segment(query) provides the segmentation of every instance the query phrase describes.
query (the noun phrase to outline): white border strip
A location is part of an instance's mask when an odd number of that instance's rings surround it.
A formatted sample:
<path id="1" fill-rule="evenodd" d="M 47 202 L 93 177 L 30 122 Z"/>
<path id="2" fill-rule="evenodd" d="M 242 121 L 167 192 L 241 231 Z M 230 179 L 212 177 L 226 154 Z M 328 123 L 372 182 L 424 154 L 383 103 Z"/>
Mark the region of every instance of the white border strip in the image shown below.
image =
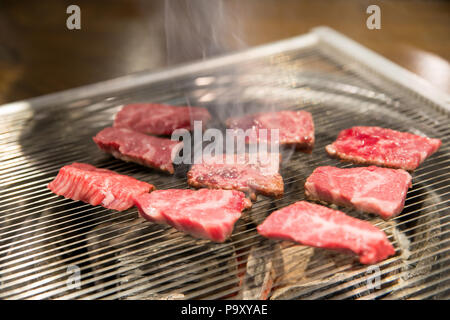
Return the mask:
<path id="1" fill-rule="evenodd" d="M 380 55 L 343 35 L 328 27 L 318 27 L 312 29 L 312 33 L 318 36 L 320 40 L 336 49 L 360 63 L 368 67 L 377 73 L 411 90 L 447 110 L 450 111 L 450 96 L 436 88 L 424 79 L 413 73 L 401 67 Z"/>

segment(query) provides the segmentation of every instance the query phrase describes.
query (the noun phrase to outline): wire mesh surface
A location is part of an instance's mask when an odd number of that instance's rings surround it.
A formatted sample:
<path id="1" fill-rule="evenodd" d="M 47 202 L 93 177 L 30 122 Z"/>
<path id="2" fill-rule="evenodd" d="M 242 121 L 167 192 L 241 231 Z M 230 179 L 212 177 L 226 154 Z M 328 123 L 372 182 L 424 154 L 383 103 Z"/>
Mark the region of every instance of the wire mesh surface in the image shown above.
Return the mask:
<path id="1" fill-rule="evenodd" d="M 106 96 L 97 96 L 62 104 L 49 105 L 37 111 L 30 109 L 4 116 L 0 120 L 0 297 L 4 299 L 185 299 L 266 298 L 273 299 L 415 299 L 448 298 L 450 285 L 449 240 L 450 158 L 448 140 L 450 131 L 449 114 L 414 93 L 392 83 L 348 58 L 317 46 L 265 57 L 138 87 Z M 222 245 L 193 238 L 167 226 L 153 224 L 138 217 L 137 209 L 118 212 L 53 195 L 46 187 L 62 166 L 75 162 L 85 162 L 153 183 L 158 189 L 187 188 L 185 167 L 178 167 L 173 177 L 142 166 L 117 160 L 99 151 L 91 138 L 101 129 L 111 125 L 115 114 L 123 104 L 140 101 L 208 107 L 215 120 L 208 126 L 224 129 L 224 118 L 263 110 L 300 109 L 312 112 L 315 125 L 316 144 L 311 154 L 284 149 L 281 173 L 285 184 L 285 196 L 279 200 L 261 197 L 236 225 L 231 239 Z M 396 255 L 371 267 L 360 265 L 356 256 L 320 249 L 314 249 L 286 242 L 265 240 L 256 233 L 256 226 L 275 210 L 305 198 L 303 183 L 318 165 L 353 166 L 327 157 L 324 147 L 335 140 L 339 131 L 354 125 L 380 126 L 442 139 L 442 147 L 413 173 L 413 188 L 409 190 L 403 214 L 388 221 L 347 209 L 339 208 L 350 215 L 370 221 L 385 231 L 396 250 Z"/>

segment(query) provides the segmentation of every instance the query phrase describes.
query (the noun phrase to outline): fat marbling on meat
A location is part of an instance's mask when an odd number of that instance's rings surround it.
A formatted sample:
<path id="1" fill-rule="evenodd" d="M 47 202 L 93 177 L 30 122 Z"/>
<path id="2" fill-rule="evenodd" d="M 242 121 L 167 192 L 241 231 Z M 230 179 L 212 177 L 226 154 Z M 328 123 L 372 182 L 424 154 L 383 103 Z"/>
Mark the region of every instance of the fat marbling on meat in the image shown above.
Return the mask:
<path id="1" fill-rule="evenodd" d="M 108 153 L 121 160 L 133 162 L 149 167 L 158 169 L 170 173 L 174 173 L 173 159 L 183 146 L 183 142 L 173 141 L 169 139 L 156 137 L 133 131 L 128 129 L 122 128 L 109 127 L 100 131 L 93 139 L 100 149 Z"/>
<path id="2" fill-rule="evenodd" d="M 359 255 L 359 261 L 363 264 L 372 264 L 381 261 L 394 254 L 395 251 L 384 232 L 367 221 L 360 220 L 349 216 L 340 211 L 335 210 L 316 204 L 311 203 L 304 201 L 300 201 L 273 212 L 264 222 L 257 227 L 258 234 L 268 238 L 292 241 L 298 243 L 309 246 L 323 248 L 348 251 L 349 250 Z"/>
<path id="3" fill-rule="evenodd" d="M 390 218 L 399 214 L 403 209 L 408 188 L 410 188 L 412 179 L 409 173 L 401 169 L 392 169 L 373 166 L 342 169 L 330 166 L 323 166 L 315 169 L 311 175 L 307 178 L 305 185 L 305 192 L 308 198 L 312 200 L 318 200 L 354 208 L 361 211 L 377 214 L 386 219 Z"/>
<path id="4" fill-rule="evenodd" d="M 370 164 L 413 171 L 428 157 L 438 150 L 441 145 L 441 140 L 393 130 L 379 127 L 372 127 L 356 126 L 340 132 L 336 141 L 330 145 L 326 146 L 326 150 L 329 155 L 340 159 L 346 161 L 363 164 Z"/>
<path id="5" fill-rule="evenodd" d="M 138 104 L 130 104 L 125 106 L 116 114 L 114 122 L 114 127 L 123 128 L 127 128 L 132 130 L 149 134 L 160 135 L 171 135 L 177 129 L 193 130 L 193 121 L 202 121 L 203 128 L 211 118 L 209 111 L 205 108 L 199 107 L 177 106 L 149 103 L 140 103 Z"/>
<path id="6" fill-rule="evenodd" d="M 74 200 L 78 200 L 95 205 L 100 205 L 106 208 L 122 211 L 127 209 L 133 206 L 135 197 L 149 192 L 155 189 L 153 185 L 125 175 L 122 175 L 110 170 L 97 168 L 91 165 L 83 163 L 73 163 L 73 164 L 62 167 L 54 180 L 48 184 L 48 188 L 54 193 Z"/>
<path id="7" fill-rule="evenodd" d="M 282 197 L 284 190 L 283 177 L 279 174 L 280 158 L 280 153 L 259 153 L 255 154 L 249 153 L 242 154 L 221 154 L 213 156 L 203 156 L 203 163 L 194 164 L 188 173 L 188 184 L 194 187 L 199 188 L 204 187 L 214 189 L 233 189 L 248 193 L 252 199 L 256 199 L 256 194 L 260 194 L 273 197 Z"/>
<path id="8" fill-rule="evenodd" d="M 208 239 L 217 242 L 224 242 L 231 234 L 233 230 L 235 222 L 241 217 L 241 212 L 251 206 L 250 200 L 246 199 L 244 193 L 233 190 L 215 190 L 203 189 L 199 190 L 181 189 L 169 189 L 167 190 L 158 190 L 148 194 L 139 195 L 136 199 L 136 205 L 138 208 L 141 216 L 150 221 L 157 223 L 168 224 L 180 231 L 187 233 L 197 238 Z"/>
<path id="9" fill-rule="evenodd" d="M 248 115 L 242 117 L 230 118 L 226 120 L 227 127 L 231 129 L 240 129 L 244 130 L 251 129 L 252 134 L 246 137 L 247 143 L 255 143 L 265 141 L 271 141 L 271 129 L 279 129 L 279 141 L 277 141 L 280 145 L 293 146 L 300 150 L 310 152 L 314 145 L 314 125 L 312 115 L 306 111 L 298 111 L 285 110 L 281 111 L 264 112 Z M 267 135 L 262 135 L 260 129 L 267 129 Z"/>

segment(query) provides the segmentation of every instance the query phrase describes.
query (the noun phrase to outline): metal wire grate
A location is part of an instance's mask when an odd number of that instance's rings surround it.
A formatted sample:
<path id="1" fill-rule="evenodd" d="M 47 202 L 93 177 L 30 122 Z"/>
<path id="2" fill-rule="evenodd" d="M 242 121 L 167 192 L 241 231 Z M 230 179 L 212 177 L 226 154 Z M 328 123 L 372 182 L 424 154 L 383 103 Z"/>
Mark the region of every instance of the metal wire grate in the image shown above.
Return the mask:
<path id="1" fill-rule="evenodd" d="M 0 299 L 99 299 L 214 299 L 258 297 L 254 292 L 264 291 L 268 278 L 274 281 L 267 298 L 288 299 L 400 299 L 448 298 L 450 285 L 449 242 L 450 159 L 449 146 L 449 114 L 432 103 L 382 77 L 347 57 L 342 57 L 326 48 L 315 45 L 233 64 L 120 91 L 113 95 L 94 95 L 89 98 L 48 105 L 38 111 L 31 108 L 1 116 L 0 125 Z M 173 177 L 141 166 L 114 159 L 99 151 L 91 139 L 98 131 L 112 123 L 113 116 L 124 103 L 145 101 L 206 106 L 216 120 L 210 126 L 224 129 L 223 120 L 228 116 L 263 110 L 302 109 L 312 113 L 316 129 L 316 145 L 311 155 L 283 149 L 282 175 L 285 182 L 285 196 L 277 200 L 261 197 L 237 224 L 230 241 L 220 244 L 194 239 L 169 227 L 150 223 L 138 217 L 137 209 L 118 212 L 62 198 L 51 193 L 46 187 L 63 165 L 77 161 L 117 171 L 154 184 L 158 189 L 187 188 L 184 168 L 179 167 Z M 370 221 L 384 230 L 396 249 L 396 255 L 370 269 L 359 264 L 353 256 L 281 242 L 265 240 L 256 233 L 255 227 L 273 211 L 304 198 L 303 183 L 318 165 L 352 166 L 327 157 L 324 147 L 335 139 L 339 131 L 354 125 L 376 125 L 442 139 L 442 148 L 413 173 L 413 188 L 409 190 L 403 214 L 389 221 L 344 209 L 350 215 Z M 378 278 L 375 286 L 368 286 L 375 273 Z M 249 261 L 258 265 L 252 272 Z"/>

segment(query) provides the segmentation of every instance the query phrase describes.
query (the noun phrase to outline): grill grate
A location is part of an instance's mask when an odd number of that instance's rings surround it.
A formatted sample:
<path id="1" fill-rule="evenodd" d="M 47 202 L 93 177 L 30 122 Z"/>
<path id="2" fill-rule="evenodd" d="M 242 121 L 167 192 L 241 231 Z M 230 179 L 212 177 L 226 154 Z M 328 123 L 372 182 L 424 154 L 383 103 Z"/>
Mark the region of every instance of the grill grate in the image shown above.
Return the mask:
<path id="1" fill-rule="evenodd" d="M 271 276 L 275 280 L 269 299 L 415 299 L 448 298 L 450 285 L 449 242 L 450 158 L 449 147 L 449 114 L 432 102 L 366 68 L 361 64 L 324 46 L 314 44 L 305 47 L 262 56 L 117 91 L 112 94 L 93 94 L 88 97 L 68 99 L 37 109 L 27 108 L 1 116 L 0 127 L 0 299 L 206 299 L 245 298 L 264 287 L 264 279 Z M 118 212 L 61 198 L 45 188 L 63 165 L 76 161 L 114 170 L 154 184 L 158 189 L 187 188 L 184 168 L 179 167 L 173 177 L 141 166 L 116 160 L 99 151 L 91 139 L 98 131 L 112 123 L 113 116 L 124 103 L 146 101 L 206 106 L 217 120 L 210 127 L 223 128 L 222 120 L 228 116 L 262 110 L 303 109 L 313 113 L 316 130 L 316 145 L 311 155 L 283 149 L 282 175 L 285 182 L 285 196 L 280 199 L 260 198 L 237 224 L 230 241 L 220 244 L 194 239 L 166 226 L 151 224 L 138 217 L 136 209 Z M 318 165 L 352 166 L 327 157 L 324 147 L 335 139 L 339 131 L 354 125 L 374 125 L 431 136 L 443 140 L 442 148 L 413 173 L 413 188 L 409 190 L 403 214 L 389 221 L 343 209 L 350 215 L 370 221 L 384 230 L 396 249 L 396 255 L 370 268 L 360 265 L 353 256 L 281 242 L 263 240 L 254 228 L 273 211 L 304 198 L 303 183 Z M 252 276 L 254 281 L 243 290 L 242 281 L 246 276 L 248 260 L 259 262 Z"/>

